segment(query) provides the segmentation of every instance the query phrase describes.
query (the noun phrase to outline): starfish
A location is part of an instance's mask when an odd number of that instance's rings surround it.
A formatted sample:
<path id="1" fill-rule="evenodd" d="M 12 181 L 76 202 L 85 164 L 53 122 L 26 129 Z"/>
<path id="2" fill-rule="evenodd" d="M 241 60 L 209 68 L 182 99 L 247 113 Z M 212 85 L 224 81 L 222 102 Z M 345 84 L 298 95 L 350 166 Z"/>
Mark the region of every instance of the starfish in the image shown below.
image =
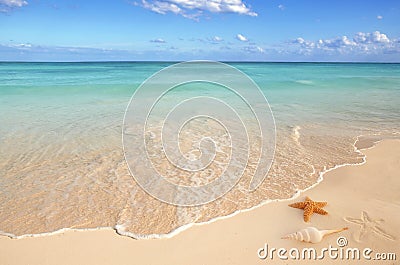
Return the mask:
<path id="1" fill-rule="evenodd" d="M 317 202 L 312 200 L 308 197 L 307 196 L 304 202 L 296 202 L 298 203 L 289 204 L 290 207 L 301 209 L 304 209 L 304 215 L 303 213 L 304 220 L 305 222 L 309 222 L 312 214 L 315 213 L 323 215 L 327 215 L 329 213 L 321 208 L 327 205 L 327 202 Z"/>
<path id="2" fill-rule="evenodd" d="M 381 236 L 387 239 L 391 240 L 395 240 L 395 237 L 387 233 L 380 227 L 379 228 L 379 223 L 383 222 L 384 220 L 382 219 L 372 220 L 365 211 L 362 211 L 360 220 L 356 218 L 350 217 L 346 217 L 343 219 L 347 221 L 347 222 L 359 225 L 361 228 L 357 236 L 355 236 L 357 241 L 361 241 L 361 240 L 369 231 Z"/>

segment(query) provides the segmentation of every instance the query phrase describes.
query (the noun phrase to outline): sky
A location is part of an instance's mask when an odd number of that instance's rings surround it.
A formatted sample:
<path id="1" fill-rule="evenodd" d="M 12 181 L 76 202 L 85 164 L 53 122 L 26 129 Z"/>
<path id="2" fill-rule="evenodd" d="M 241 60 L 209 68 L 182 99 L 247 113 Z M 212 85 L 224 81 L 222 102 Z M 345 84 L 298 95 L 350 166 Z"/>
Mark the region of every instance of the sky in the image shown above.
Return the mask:
<path id="1" fill-rule="evenodd" d="M 251 1 L 233 0 L 96 0 L 0 0 L 0 61 L 175 61 L 198 60 L 237 61 L 331 61 L 356 62 L 400 62 L 400 1 L 370 0 L 337 0 L 333 1 L 301 0 L 255 0 Z"/>

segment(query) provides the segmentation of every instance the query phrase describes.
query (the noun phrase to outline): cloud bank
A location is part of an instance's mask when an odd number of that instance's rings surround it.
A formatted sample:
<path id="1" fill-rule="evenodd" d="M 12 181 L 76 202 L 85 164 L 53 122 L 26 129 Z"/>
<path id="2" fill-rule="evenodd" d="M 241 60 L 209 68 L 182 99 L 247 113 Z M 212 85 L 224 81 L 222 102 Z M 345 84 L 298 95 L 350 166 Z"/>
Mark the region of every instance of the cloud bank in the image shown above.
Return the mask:
<path id="1" fill-rule="evenodd" d="M 375 32 L 358 32 L 351 37 L 343 36 L 328 39 L 308 40 L 301 37 L 296 39 L 270 45 L 254 42 L 228 42 L 217 36 L 209 37 L 205 39 L 195 39 L 199 42 L 195 46 L 182 40 L 186 45 L 173 41 L 160 45 L 152 45 L 140 50 L 130 49 L 131 50 L 75 47 L 44 46 L 27 43 L 12 43 L 0 45 L 0 61 L 109 61 L 166 60 L 174 61 L 202 59 L 211 60 L 234 61 L 321 61 L 332 62 L 336 61 L 351 62 L 400 62 L 400 39 L 392 38 L 376 30 Z M 149 42 L 160 43 L 166 43 L 164 39 L 154 39 Z M 241 35 L 245 40 L 247 38 Z"/>
<path id="2" fill-rule="evenodd" d="M 397 39 L 391 39 L 385 34 L 378 31 L 369 33 L 359 32 L 352 37 L 342 36 L 330 39 L 321 39 L 314 41 L 306 40 L 300 37 L 291 42 L 290 49 L 294 50 L 303 55 L 324 54 L 330 55 L 335 54 L 353 56 L 351 55 L 364 56 L 373 54 L 377 55 L 379 54 L 400 53 L 400 41 Z"/>

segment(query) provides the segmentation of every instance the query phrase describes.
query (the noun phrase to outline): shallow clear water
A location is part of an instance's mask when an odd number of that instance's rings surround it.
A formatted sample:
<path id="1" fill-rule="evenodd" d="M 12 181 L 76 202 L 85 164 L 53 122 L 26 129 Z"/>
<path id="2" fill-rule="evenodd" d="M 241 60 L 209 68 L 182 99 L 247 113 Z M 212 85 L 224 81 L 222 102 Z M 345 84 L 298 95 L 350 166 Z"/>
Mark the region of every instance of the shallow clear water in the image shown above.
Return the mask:
<path id="1" fill-rule="evenodd" d="M 147 78 L 170 63 L 110 63 L 0 63 L 0 231 L 15 235 L 44 233 L 66 228 L 117 227 L 118 231 L 136 236 L 162 235 L 188 223 L 202 222 L 240 210 L 249 208 L 268 200 L 287 198 L 317 182 L 320 173 L 336 165 L 362 162 L 362 155 L 354 150 L 353 144 L 357 136 L 379 134 L 389 135 L 398 134 L 400 130 L 400 64 L 255 63 L 231 63 L 236 67 L 254 79 L 268 99 L 276 121 L 277 135 L 275 159 L 267 179 L 255 192 L 249 193 L 246 189 L 255 165 L 250 163 L 238 185 L 222 198 L 206 205 L 194 207 L 176 207 L 157 201 L 140 189 L 130 175 L 123 156 L 121 137 L 123 115 L 130 98 L 137 87 Z M 201 131 L 212 125 L 194 124 L 193 128 Z M 212 88 L 204 88 L 203 94 L 214 95 Z M 153 151 L 157 153 L 159 142 L 154 141 Z M 203 88 L 199 86 L 187 93 L 194 93 Z M 251 149 L 257 151 L 259 147 L 255 144 Z M 225 152 L 220 152 L 223 161 Z"/>

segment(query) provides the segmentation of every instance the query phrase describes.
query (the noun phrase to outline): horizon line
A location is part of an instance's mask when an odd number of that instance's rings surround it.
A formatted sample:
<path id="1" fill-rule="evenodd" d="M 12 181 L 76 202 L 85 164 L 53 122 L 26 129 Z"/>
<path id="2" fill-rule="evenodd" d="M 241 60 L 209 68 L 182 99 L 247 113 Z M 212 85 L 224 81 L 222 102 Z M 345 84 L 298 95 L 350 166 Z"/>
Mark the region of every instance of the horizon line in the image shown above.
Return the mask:
<path id="1" fill-rule="evenodd" d="M 224 63 L 328 63 L 347 64 L 345 63 L 352 64 L 400 64 L 400 62 L 394 62 L 364 61 L 238 61 L 234 60 L 230 61 L 220 60 L 202 60 L 197 60 L 136 60 L 138 61 L 132 60 L 106 60 L 74 61 L 76 60 L 70 61 L 30 61 L 18 60 L 14 61 L 10 60 L 6 60 L 4 61 L 0 60 L 0 63 L 177 63 L 195 61 L 212 61 Z"/>

